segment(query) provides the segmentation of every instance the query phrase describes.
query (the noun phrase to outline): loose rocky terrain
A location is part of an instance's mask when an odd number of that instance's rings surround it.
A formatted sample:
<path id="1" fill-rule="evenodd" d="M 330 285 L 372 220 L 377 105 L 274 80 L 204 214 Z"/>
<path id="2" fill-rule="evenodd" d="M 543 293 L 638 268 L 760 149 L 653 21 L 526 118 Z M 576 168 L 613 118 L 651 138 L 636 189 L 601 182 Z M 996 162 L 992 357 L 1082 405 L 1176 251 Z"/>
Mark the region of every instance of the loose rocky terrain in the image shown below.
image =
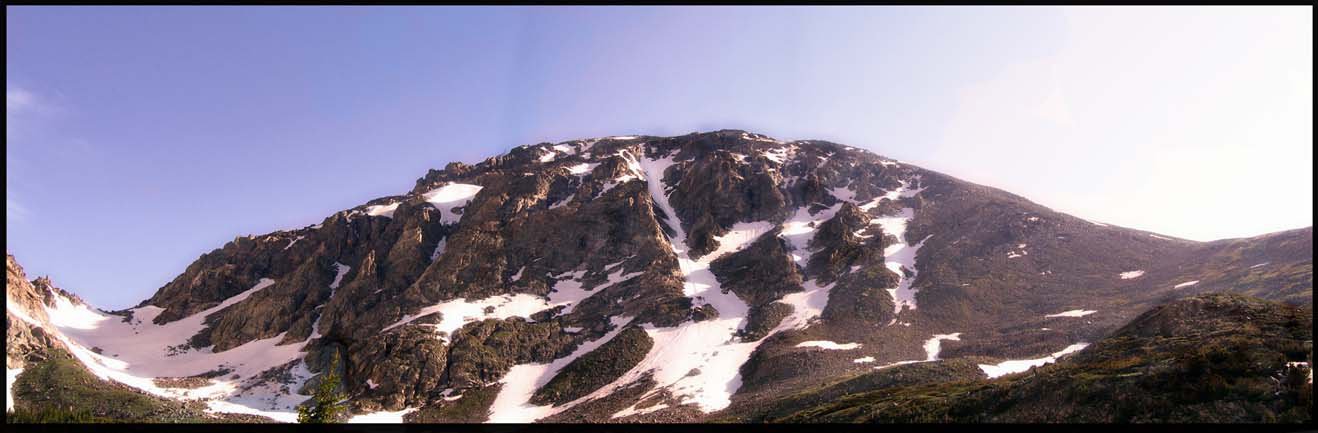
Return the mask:
<path id="1" fill-rule="evenodd" d="M 1111 345 L 1147 325 L 1149 313 L 1185 308 L 1179 299 L 1264 301 L 1196 295 L 1235 293 L 1291 305 L 1264 303 L 1280 317 L 1300 317 L 1312 305 L 1312 228 L 1205 243 L 1097 223 L 1053 211 L 1018 196 L 839 144 L 816 140 L 784 141 L 743 131 L 726 130 L 673 137 L 613 137 L 521 146 L 472 166 L 455 162 L 427 173 L 405 194 L 371 200 L 304 228 L 238 238 L 201 257 L 137 308 L 110 312 L 96 310 L 42 278 L 29 282 L 11 255 L 8 261 L 7 368 L 20 370 L 15 405 L 38 410 L 36 368 L 52 359 L 76 360 L 102 383 L 197 408 L 201 417 L 243 415 L 287 422 L 335 357 L 354 421 L 430 422 L 616 422 L 957 420 L 978 407 L 947 387 L 989 387 L 1028 407 L 1040 388 L 1071 378 L 986 380 L 978 366 L 1048 358 L 1058 362 L 1039 372 L 1119 362 L 1143 366 L 1153 360 L 1124 358 L 1131 347 Z M 1209 410 L 1122 413 L 1103 418 L 1074 397 L 1046 414 L 994 409 L 975 421 L 1058 420 L 1064 414 L 1110 421 L 1295 421 L 1296 399 L 1230 407 L 1235 415 L 1209 414 Z M 873 409 L 916 389 L 932 394 L 930 410 L 904 414 Z M 1275 347 L 1287 362 L 1304 362 L 1301 329 L 1277 325 L 1293 335 Z M 1104 398 L 1138 389 L 1157 393 L 1156 383 L 1105 382 L 1107 373 L 1097 373 Z M 1229 344 L 1260 345 L 1272 337 L 1249 330 Z M 1215 392 L 1185 392 L 1185 404 L 1214 404 Z M 1215 337 L 1180 330 L 1172 333 L 1189 347 Z M 846 395 L 866 395 L 845 408 L 825 405 Z M 1266 372 L 1241 370 L 1243 382 Z"/>

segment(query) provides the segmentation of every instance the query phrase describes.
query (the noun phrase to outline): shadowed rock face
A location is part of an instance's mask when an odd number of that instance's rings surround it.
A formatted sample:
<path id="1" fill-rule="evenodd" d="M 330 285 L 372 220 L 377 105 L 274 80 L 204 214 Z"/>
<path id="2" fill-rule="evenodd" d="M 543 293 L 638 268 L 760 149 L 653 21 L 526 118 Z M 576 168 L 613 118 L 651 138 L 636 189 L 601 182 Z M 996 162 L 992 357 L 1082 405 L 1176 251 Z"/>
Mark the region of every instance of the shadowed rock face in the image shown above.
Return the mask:
<path id="1" fill-rule="evenodd" d="M 1151 307 L 1198 293 L 1225 291 L 1296 303 L 1312 303 L 1312 228 L 1246 239 L 1199 243 L 1095 223 L 1049 210 L 1021 197 L 835 143 L 810 140 L 786 142 L 743 131 L 728 130 L 671 137 L 617 137 L 520 146 L 472 166 L 456 162 L 426 173 L 408 193 L 369 201 L 304 228 L 239 238 L 203 256 L 141 304 L 164 308 L 155 323 L 169 323 L 205 311 L 269 278 L 275 283 L 204 319 L 208 326 L 188 341 L 221 352 L 258 340 L 278 337 L 284 345 L 309 341 L 306 363 L 318 373 L 331 352 L 341 354 L 343 387 L 357 413 L 421 407 L 409 420 L 485 420 L 514 365 L 551 363 L 608 334 L 612 338 L 539 380 L 530 403 L 561 408 L 549 420 L 618 421 L 693 421 L 710 416 L 677 389 L 633 368 L 664 348 L 655 333 L 739 316 L 743 321 L 719 343 L 756 343 L 747 359 L 735 368 L 732 402 L 719 415 L 745 413 L 793 392 L 899 361 L 926 360 L 932 336 L 958 333 L 959 339 L 940 340 L 938 359 L 1014 359 L 1053 353 L 1073 343 L 1097 341 Z M 706 296 L 688 296 L 695 284 L 682 260 L 705 263 L 721 291 L 745 305 L 744 312 Z M 10 256 L 9 298 L 27 307 L 50 301 L 20 273 Z M 736 225 L 746 223 L 769 228 L 734 248 L 721 250 Z M 11 348 L 45 344 L 31 329 L 9 326 Z M 899 311 L 891 292 L 900 286 L 913 293 L 914 303 Z M 856 344 L 852 350 L 797 346 L 806 340 Z M 580 398 L 608 385 L 615 391 L 605 398 L 582 402 Z M 1069 310 L 1097 311 L 1080 317 L 1051 316 Z"/>

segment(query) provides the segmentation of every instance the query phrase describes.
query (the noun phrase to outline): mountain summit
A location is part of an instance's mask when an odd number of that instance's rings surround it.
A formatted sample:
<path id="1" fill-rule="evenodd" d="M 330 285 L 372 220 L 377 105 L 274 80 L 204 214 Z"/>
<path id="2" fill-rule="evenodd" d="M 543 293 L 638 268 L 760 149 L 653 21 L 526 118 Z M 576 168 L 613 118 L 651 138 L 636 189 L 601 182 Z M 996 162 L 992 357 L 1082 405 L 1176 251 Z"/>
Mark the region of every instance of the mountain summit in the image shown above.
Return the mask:
<path id="1" fill-rule="evenodd" d="M 813 400 L 785 410 L 782 405 L 823 383 L 853 380 L 847 393 L 898 385 L 886 376 L 856 385 L 854 378 L 891 370 L 947 369 L 970 382 L 1018 375 L 1081 354 L 1105 338 L 1164 328 L 1149 309 L 1213 291 L 1247 295 L 1286 318 L 1312 314 L 1312 227 L 1240 240 L 1197 242 L 1097 223 L 1050 210 L 1018 196 L 847 146 L 817 140 L 783 141 L 745 131 L 725 130 L 672 137 L 620 136 L 521 146 L 472 166 L 455 162 L 427 173 L 406 194 L 377 198 L 304 228 L 236 239 L 203 256 L 134 309 L 100 312 L 43 280 L 29 284 L 11 255 L 7 288 L 7 360 L 12 398 L 21 409 L 41 393 L 26 373 L 58 359 L 75 360 L 95 377 L 162 403 L 185 402 L 198 417 L 238 414 L 289 421 L 333 363 L 354 422 L 569 422 L 751 420 L 855 419 L 833 412 L 811 419 Z M 1274 361 L 1293 366 L 1313 350 L 1290 346 Z"/>

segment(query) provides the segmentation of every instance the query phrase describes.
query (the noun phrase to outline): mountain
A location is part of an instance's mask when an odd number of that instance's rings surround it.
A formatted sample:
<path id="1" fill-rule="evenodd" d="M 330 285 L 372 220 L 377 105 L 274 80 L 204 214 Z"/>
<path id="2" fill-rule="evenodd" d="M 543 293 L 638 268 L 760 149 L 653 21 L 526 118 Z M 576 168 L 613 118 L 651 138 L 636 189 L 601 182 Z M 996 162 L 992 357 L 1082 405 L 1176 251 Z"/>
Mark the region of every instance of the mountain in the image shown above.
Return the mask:
<path id="1" fill-rule="evenodd" d="M 149 397 L 203 405 L 202 415 L 236 413 L 289 421 L 334 359 L 355 422 L 590 422 L 764 420 L 790 396 L 865 373 L 912 371 L 921 381 L 875 377 L 866 389 L 917 385 L 949 368 L 953 377 L 984 381 L 975 370 L 1008 376 L 1036 365 L 1088 354 L 1147 312 L 1201 294 L 1227 292 L 1312 310 L 1312 228 L 1204 243 L 1093 222 L 1056 212 L 1012 194 L 836 143 L 812 140 L 786 142 L 743 131 L 727 130 L 672 137 L 625 136 L 521 146 L 472 166 L 457 162 L 427 173 L 405 194 L 375 199 L 300 229 L 240 237 L 201 257 L 135 309 L 98 311 L 48 283 L 17 292 L 13 271 L 8 284 L 9 369 L 41 362 L 15 355 L 14 347 L 60 347 L 101 380 L 128 386 Z M 25 395 L 21 373 L 16 405 L 25 407 Z M 1289 350 L 1286 362 L 1302 362 L 1300 351 Z"/>

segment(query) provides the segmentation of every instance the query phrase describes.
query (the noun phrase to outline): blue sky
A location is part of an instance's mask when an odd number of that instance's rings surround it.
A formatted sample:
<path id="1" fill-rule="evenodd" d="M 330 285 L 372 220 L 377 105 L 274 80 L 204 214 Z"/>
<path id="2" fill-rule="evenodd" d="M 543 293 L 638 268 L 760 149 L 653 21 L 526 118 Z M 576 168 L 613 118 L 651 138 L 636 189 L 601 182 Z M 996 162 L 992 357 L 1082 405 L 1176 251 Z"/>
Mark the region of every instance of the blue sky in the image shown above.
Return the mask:
<path id="1" fill-rule="evenodd" d="M 785 139 L 825 138 L 1017 193 L 1042 204 L 1089 219 L 1199 240 L 1238 237 L 1312 225 L 1312 8 L 795 7 L 715 8 L 613 7 L 381 7 L 154 8 L 150 7 L 7 7 L 6 246 L 34 276 L 46 274 L 100 306 L 125 308 L 147 297 L 193 260 L 236 236 L 300 227 L 373 198 L 406 192 L 425 171 L 452 161 L 475 162 L 521 144 L 610 135 L 674 135 L 725 128 L 745 129 Z"/>

